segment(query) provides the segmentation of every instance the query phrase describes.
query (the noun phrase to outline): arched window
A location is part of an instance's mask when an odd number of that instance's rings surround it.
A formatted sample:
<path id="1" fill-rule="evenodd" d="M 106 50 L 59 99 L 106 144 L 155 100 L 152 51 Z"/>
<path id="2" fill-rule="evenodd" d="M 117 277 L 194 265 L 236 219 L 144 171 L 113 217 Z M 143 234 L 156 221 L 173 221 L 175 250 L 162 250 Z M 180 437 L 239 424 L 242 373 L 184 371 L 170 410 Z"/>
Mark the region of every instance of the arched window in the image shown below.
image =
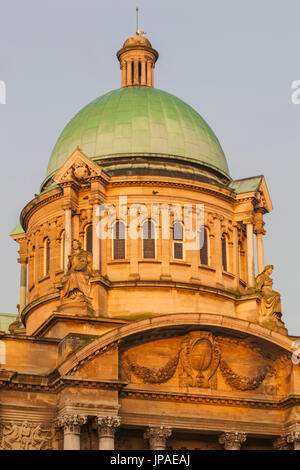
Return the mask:
<path id="1" fill-rule="evenodd" d="M 204 226 L 201 230 L 200 235 L 200 263 L 203 265 L 208 265 L 209 263 L 208 243 L 208 232 L 206 228 Z"/>
<path id="2" fill-rule="evenodd" d="M 87 225 L 86 229 L 85 230 L 85 247 L 86 251 L 92 253 L 93 247 L 93 240 L 92 225 Z"/>
<path id="3" fill-rule="evenodd" d="M 120 259 L 125 259 L 125 225 L 122 221 L 118 221 L 114 224 L 113 231 L 113 259 L 117 260 Z"/>
<path id="4" fill-rule="evenodd" d="M 144 222 L 142 234 L 143 234 L 143 257 L 146 259 L 154 259 L 155 257 L 155 227 L 153 222 L 149 220 Z"/>
<path id="5" fill-rule="evenodd" d="M 183 260 L 183 228 L 181 223 L 179 222 L 175 222 L 173 228 L 173 255 L 174 259 Z"/>
<path id="6" fill-rule="evenodd" d="M 222 247 L 222 266 L 224 271 L 228 271 L 228 264 L 227 247 L 227 238 L 225 234 L 223 234 L 222 237 L 221 241 Z"/>
<path id="7" fill-rule="evenodd" d="M 50 242 L 49 238 L 46 238 L 44 241 L 44 276 L 46 276 L 49 274 L 50 270 Z"/>

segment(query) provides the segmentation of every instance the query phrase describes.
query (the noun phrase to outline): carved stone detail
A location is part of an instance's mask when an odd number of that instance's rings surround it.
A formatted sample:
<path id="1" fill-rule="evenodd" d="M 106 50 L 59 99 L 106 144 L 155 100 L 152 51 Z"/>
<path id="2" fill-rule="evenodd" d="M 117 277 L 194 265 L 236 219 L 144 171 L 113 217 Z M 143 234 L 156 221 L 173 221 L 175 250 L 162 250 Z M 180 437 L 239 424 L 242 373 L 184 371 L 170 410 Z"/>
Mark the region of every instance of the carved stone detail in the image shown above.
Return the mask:
<path id="1" fill-rule="evenodd" d="M 162 426 L 158 426 L 160 427 L 150 427 L 145 430 L 144 435 L 144 439 L 148 439 L 149 441 L 150 449 L 155 450 L 164 450 L 166 446 L 166 442 L 169 437 L 171 436 L 172 432 L 170 428 L 168 427 Z"/>
<path id="2" fill-rule="evenodd" d="M 225 432 L 219 436 L 219 443 L 223 445 L 225 450 L 240 450 L 241 446 L 246 440 L 246 434 L 242 432 L 238 432 L 230 431 L 229 432 Z"/>
<path id="3" fill-rule="evenodd" d="M 294 449 L 296 450 L 300 450 L 300 431 L 293 431 L 289 433 L 286 436 L 287 443 L 290 443 L 294 445 Z"/>
<path id="4" fill-rule="evenodd" d="M 138 365 L 135 361 L 131 361 L 127 353 L 123 354 L 122 369 L 126 379 L 130 381 L 130 372 L 143 380 L 144 383 L 162 383 L 166 382 L 172 378 L 179 364 L 179 379 L 180 385 L 191 386 L 191 387 L 216 388 L 216 373 L 220 359 L 220 350 L 216 340 L 211 333 L 198 331 L 190 334 L 184 337 L 177 353 L 167 362 L 165 366 L 158 369 L 152 369 L 144 366 Z M 199 348 L 204 347 L 207 358 L 206 362 L 198 367 L 193 364 L 193 352 L 197 346 Z"/>
<path id="5" fill-rule="evenodd" d="M 280 294 L 272 289 L 273 285 L 273 281 L 270 276 L 272 273 L 274 266 L 272 265 L 267 265 L 262 272 L 256 278 L 255 290 L 261 295 L 260 310 L 260 323 L 264 324 L 264 322 L 271 322 L 280 327 L 284 327 L 284 324 L 281 319 L 282 315 L 281 306 Z"/>
<path id="6" fill-rule="evenodd" d="M 184 338 L 180 350 L 180 364 L 181 368 L 180 373 L 180 384 L 195 387 L 208 388 L 210 387 L 215 389 L 217 385 L 216 374 L 215 376 L 220 360 L 220 348 L 213 334 L 209 332 L 201 332 L 199 331 L 191 333 Z M 201 349 L 203 358 L 205 355 L 206 362 L 200 361 L 202 363 L 198 365 L 193 365 L 193 356 L 195 356 L 196 347 Z"/>
<path id="7" fill-rule="evenodd" d="M 276 450 L 291 450 L 291 445 L 288 443 L 287 438 L 286 436 L 281 436 L 277 438 L 276 438 L 273 443 L 273 448 Z"/>
<path id="8" fill-rule="evenodd" d="M 258 375 L 252 378 L 245 376 L 241 376 L 234 372 L 228 365 L 226 361 L 222 359 L 220 363 L 220 369 L 224 378 L 229 385 L 233 388 L 237 390 L 245 391 L 254 390 L 259 387 L 264 380 L 268 374 L 273 375 L 276 371 L 269 365 L 264 366 L 258 369 Z"/>
<path id="9" fill-rule="evenodd" d="M 50 428 L 45 428 L 43 425 L 35 423 L 31 423 L 27 421 L 23 421 L 22 423 L 10 422 L 2 422 L 0 425 L 0 450 L 46 450 L 51 449 L 51 432 Z"/>
<path id="10" fill-rule="evenodd" d="M 87 417 L 85 416 L 80 415 L 76 414 L 63 414 L 62 416 L 58 417 L 55 423 L 56 427 L 59 428 L 63 428 L 65 434 L 66 433 L 79 434 L 80 432 L 80 427 L 86 423 L 87 421 Z"/>
<path id="11" fill-rule="evenodd" d="M 152 369 L 144 366 L 138 365 L 135 361 L 131 361 L 126 353 L 124 354 L 123 359 L 122 365 L 123 371 L 126 377 L 129 381 L 130 372 L 142 379 L 144 383 L 163 383 L 168 381 L 174 374 L 176 370 L 178 364 L 179 358 L 179 351 L 174 357 L 169 360 L 165 366 L 158 369 Z"/>
<path id="12" fill-rule="evenodd" d="M 121 422 L 121 420 L 119 416 L 99 416 L 95 418 L 95 422 L 98 428 L 98 435 L 100 438 L 105 437 L 109 437 L 113 438 L 115 434 L 116 429 L 120 426 Z"/>

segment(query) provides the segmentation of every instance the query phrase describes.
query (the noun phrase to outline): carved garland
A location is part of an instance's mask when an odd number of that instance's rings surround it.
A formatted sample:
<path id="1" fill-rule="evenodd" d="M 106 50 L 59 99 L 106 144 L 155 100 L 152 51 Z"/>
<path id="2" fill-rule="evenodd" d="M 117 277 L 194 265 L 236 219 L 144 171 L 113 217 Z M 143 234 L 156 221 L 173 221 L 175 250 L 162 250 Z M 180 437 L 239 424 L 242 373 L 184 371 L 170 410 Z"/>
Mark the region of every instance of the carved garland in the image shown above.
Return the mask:
<path id="1" fill-rule="evenodd" d="M 144 383 L 162 383 L 168 381 L 174 374 L 176 370 L 178 364 L 179 358 L 179 351 L 174 357 L 169 360 L 165 366 L 158 369 L 151 369 L 147 367 L 138 365 L 135 361 L 130 361 L 127 353 L 123 359 L 123 370 L 125 374 L 127 379 L 129 380 L 129 373 L 132 372 L 138 377 L 142 379 Z"/>
<path id="2" fill-rule="evenodd" d="M 265 378 L 267 374 L 273 375 L 275 372 L 271 365 L 267 365 L 259 369 L 259 374 L 252 378 L 245 376 L 241 376 L 234 372 L 228 365 L 224 359 L 221 359 L 220 364 L 220 369 L 223 376 L 228 384 L 232 387 L 238 390 L 245 391 L 253 390 L 259 387 Z"/>

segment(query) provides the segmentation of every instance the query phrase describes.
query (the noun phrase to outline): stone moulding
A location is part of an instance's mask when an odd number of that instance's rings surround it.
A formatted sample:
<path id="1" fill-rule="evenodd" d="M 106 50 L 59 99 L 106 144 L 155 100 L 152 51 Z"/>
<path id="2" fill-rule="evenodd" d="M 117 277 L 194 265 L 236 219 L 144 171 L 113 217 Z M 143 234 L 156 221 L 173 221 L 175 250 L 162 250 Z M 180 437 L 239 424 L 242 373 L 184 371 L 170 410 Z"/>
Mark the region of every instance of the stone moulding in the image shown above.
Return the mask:
<path id="1" fill-rule="evenodd" d="M 189 327 L 187 326 L 209 327 L 209 326 L 221 328 L 225 331 L 229 329 L 239 332 L 245 333 L 254 337 L 269 341 L 271 344 L 276 345 L 291 353 L 293 352 L 292 346 L 293 341 L 287 337 L 259 325 L 252 323 L 249 321 L 227 316 L 207 313 L 183 313 L 179 314 L 170 314 L 158 316 L 126 324 L 116 330 L 112 330 L 106 333 L 78 351 L 75 357 L 71 357 L 58 367 L 58 370 L 62 376 L 71 374 L 75 369 L 78 370 L 85 363 L 101 350 L 113 343 L 122 341 L 132 335 L 156 330 L 156 328 L 175 328 L 180 326 Z"/>

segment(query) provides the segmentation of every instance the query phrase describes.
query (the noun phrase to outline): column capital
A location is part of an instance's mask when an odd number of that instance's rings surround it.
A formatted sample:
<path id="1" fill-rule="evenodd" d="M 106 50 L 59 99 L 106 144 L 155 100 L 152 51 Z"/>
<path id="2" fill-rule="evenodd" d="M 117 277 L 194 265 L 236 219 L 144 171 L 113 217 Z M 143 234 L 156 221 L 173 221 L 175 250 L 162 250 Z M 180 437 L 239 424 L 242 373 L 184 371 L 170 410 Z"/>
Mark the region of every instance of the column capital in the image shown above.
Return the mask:
<path id="1" fill-rule="evenodd" d="M 66 433 L 73 433 L 77 434 L 80 433 L 80 427 L 86 423 L 87 421 L 87 417 L 82 415 L 74 414 L 69 413 L 71 414 L 64 414 L 58 417 L 56 420 L 55 424 L 57 428 L 63 428 L 65 434 Z"/>
<path id="2" fill-rule="evenodd" d="M 95 422 L 98 428 L 98 433 L 99 437 L 114 437 L 115 432 L 117 428 L 121 425 L 121 420 L 119 416 L 98 416 L 95 418 Z"/>
<path id="3" fill-rule="evenodd" d="M 240 432 L 229 431 L 222 433 L 219 437 L 219 443 L 223 445 L 224 445 L 225 450 L 240 450 L 241 444 L 245 442 L 246 440 L 246 433 Z"/>
<path id="4" fill-rule="evenodd" d="M 294 431 L 287 433 L 286 436 L 285 435 L 287 443 L 291 443 L 295 444 L 295 443 L 299 445 L 300 443 L 300 431 Z"/>
<path id="5" fill-rule="evenodd" d="M 256 211 L 254 215 L 254 231 L 256 235 L 258 234 L 265 235 L 266 233 L 266 231 L 264 229 L 264 227 L 265 223 L 263 219 L 263 215 L 262 211 Z"/>
<path id="6" fill-rule="evenodd" d="M 273 441 L 273 448 L 276 450 L 289 450 L 290 448 L 290 446 L 287 440 L 287 436 L 281 436 L 277 438 Z"/>
<path id="7" fill-rule="evenodd" d="M 155 427 L 147 427 L 144 433 L 144 439 L 148 439 L 149 440 L 150 448 L 153 449 L 164 449 L 166 445 L 166 440 L 171 436 L 172 432 L 171 428 L 164 426 L 159 426 Z"/>
<path id="8" fill-rule="evenodd" d="M 254 224 L 254 216 L 252 215 L 248 217 L 244 219 L 243 219 L 242 223 L 246 225 L 253 224 Z"/>

